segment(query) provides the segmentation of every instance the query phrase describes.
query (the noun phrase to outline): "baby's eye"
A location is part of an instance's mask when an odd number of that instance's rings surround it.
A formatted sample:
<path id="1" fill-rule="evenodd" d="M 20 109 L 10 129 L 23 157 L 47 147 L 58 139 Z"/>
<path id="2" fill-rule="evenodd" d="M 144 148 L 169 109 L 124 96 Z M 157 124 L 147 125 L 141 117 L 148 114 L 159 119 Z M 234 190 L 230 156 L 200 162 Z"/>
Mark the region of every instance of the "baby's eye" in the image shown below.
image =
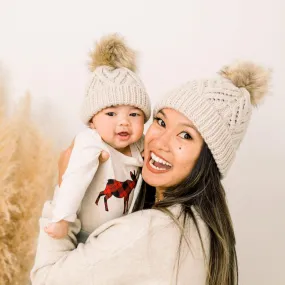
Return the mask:
<path id="1" fill-rule="evenodd" d="M 140 114 L 138 113 L 131 113 L 130 116 L 135 117 L 140 116 Z"/>
<path id="2" fill-rule="evenodd" d="M 106 115 L 109 116 L 115 116 L 116 115 L 115 112 L 107 112 Z"/>
<path id="3" fill-rule="evenodd" d="M 167 127 L 166 126 L 165 122 L 160 118 L 156 117 L 153 119 L 156 120 L 159 125 L 163 127 Z"/>
<path id="4" fill-rule="evenodd" d="M 186 132 L 182 132 L 179 134 L 179 138 L 180 136 L 181 138 L 189 140 L 193 138 L 190 136 L 191 135 Z"/>

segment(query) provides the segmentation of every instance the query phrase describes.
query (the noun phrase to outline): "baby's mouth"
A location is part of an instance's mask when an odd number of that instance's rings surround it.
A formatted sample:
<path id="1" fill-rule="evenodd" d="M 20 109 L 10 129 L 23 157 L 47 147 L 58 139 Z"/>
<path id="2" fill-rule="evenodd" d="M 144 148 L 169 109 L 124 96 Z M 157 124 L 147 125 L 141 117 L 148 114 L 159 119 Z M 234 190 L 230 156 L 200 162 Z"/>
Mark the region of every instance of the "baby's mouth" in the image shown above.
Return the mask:
<path id="1" fill-rule="evenodd" d="M 124 141 L 129 139 L 130 137 L 130 133 L 128 132 L 121 132 L 117 133 L 117 135 L 118 136 L 120 140 Z"/>
<path id="2" fill-rule="evenodd" d="M 127 132 L 120 132 L 117 134 L 124 137 L 129 136 L 129 133 Z"/>

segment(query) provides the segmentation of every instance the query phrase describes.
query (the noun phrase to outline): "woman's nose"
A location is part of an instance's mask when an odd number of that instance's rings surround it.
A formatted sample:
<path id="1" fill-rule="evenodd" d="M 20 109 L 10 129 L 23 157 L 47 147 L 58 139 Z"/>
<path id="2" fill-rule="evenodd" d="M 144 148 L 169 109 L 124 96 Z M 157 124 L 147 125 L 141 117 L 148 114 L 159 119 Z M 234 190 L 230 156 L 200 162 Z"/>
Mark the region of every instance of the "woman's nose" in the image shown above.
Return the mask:
<path id="1" fill-rule="evenodd" d="M 164 133 L 159 135 L 156 139 L 156 144 L 157 148 L 163 151 L 168 152 L 170 149 L 171 138 L 169 133 L 168 132 L 164 132 Z"/>

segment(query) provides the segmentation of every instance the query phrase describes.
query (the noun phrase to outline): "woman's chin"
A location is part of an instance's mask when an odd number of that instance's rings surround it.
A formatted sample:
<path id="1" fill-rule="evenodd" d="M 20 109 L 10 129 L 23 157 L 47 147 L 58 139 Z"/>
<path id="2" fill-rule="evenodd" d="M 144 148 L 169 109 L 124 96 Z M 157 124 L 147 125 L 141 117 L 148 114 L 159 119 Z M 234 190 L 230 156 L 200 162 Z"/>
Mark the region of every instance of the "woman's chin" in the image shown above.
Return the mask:
<path id="1" fill-rule="evenodd" d="M 162 177 L 161 175 L 151 172 L 150 170 L 145 167 L 143 167 L 142 172 L 142 176 L 144 181 L 151 186 L 156 187 L 160 187 L 165 184 L 165 178 L 167 177 Z"/>

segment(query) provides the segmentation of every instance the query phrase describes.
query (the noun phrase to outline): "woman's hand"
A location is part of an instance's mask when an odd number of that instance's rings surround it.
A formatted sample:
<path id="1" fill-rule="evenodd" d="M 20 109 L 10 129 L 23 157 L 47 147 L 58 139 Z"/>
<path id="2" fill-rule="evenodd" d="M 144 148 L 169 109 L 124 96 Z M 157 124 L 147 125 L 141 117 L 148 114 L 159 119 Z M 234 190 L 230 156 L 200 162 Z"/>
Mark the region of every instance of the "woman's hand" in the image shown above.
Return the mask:
<path id="1" fill-rule="evenodd" d="M 61 152 L 58 162 L 58 169 L 59 173 L 58 178 L 58 185 L 60 186 L 62 181 L 62 177 L 64 174 L 67 168 L 70 158 L 74 144 L 74 140 L 73 140 L 70 146 L 65 150 Z M 108 160 L 109 158 L 109 153 L 105 151 L 102 151 L 99 157 L 99 163 L 102 163 Z"/>

